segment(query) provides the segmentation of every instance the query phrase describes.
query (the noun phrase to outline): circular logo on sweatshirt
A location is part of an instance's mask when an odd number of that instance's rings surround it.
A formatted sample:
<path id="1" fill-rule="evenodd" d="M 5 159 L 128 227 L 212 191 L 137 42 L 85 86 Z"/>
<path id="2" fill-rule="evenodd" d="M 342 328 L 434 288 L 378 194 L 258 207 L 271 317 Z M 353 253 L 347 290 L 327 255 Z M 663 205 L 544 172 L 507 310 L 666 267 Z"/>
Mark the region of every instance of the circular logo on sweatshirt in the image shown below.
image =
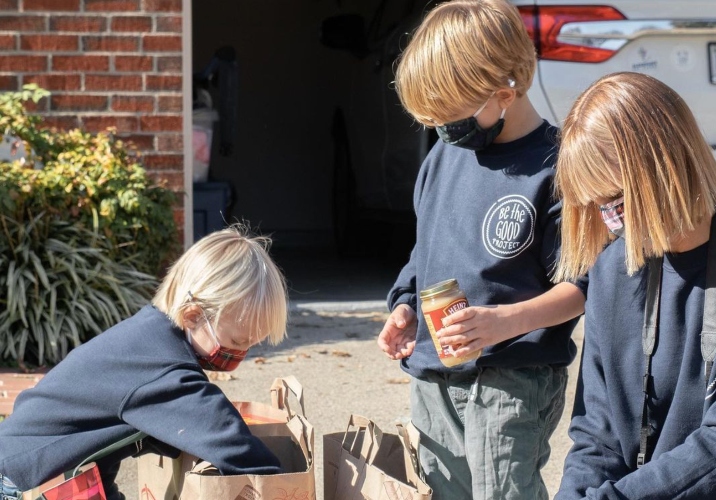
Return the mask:
<path id="1" fill-rule="evenodd" d="M 508 195 L 500 199 L 490 207 L 484 219 L 482 231 L 484 245 L 490 254 L 501 259 L 509 259 L 518 255 L 526 249 L 533 242 L 536 214 L 536 210 L 529 200 L 523 196 L 517 195 Z"/>

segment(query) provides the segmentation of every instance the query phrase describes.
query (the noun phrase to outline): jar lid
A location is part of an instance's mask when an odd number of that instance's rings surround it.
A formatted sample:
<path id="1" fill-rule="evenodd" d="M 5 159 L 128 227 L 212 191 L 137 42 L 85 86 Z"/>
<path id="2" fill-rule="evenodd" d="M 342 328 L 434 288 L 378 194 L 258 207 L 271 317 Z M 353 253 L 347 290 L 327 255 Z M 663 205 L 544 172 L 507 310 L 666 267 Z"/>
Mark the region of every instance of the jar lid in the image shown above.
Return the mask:
<path id="1" fill-rule="evenodd" d="M 420 291 L 420 296 L 421 300 L 437 295 L 446 291 L 458 288 L 458 284 L 457 280 L 453 278 L 431 285 L 425 289 Z"/>

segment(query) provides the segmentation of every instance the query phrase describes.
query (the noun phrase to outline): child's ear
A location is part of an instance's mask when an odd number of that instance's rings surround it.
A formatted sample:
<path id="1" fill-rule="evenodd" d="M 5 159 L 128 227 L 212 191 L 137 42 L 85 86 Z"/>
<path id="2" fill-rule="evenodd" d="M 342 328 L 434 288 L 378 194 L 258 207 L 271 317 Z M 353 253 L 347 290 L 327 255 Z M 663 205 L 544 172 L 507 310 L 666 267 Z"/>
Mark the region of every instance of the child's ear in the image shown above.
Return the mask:
<path id="1" fill-rule="evenodd" d="M 506 108 L 510 106 L 514 101 L 517 97 L 517 91 L 512 88 L 505 88 L 498 90 L 495 94 L 500 103 L 501 107 Z"/>
<path id="2" fill-rule="evenodd" d="M 191 330 L 196 329 L 199 324 L 203 319 L 203 311 L 199 306 L 195 305 L 189 305 L 188 307 L 184 308 L 181 314 L 182 325 L 180 325 L 183 329 L 187 329 Z"/>

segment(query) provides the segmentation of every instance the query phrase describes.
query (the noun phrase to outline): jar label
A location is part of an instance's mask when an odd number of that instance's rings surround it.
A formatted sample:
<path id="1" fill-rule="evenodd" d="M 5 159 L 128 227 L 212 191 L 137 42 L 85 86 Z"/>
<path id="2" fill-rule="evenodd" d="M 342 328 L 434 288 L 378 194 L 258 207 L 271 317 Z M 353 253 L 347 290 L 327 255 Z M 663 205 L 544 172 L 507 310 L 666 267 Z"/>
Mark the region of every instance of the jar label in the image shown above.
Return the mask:
<path id="1" fill-rule="evenodd" d="M 460 297 L 443 308 L 424 313 L 425 319 L 439 358 L 442 359 L 448 358 L 455 359 L 449 346 L 442 347 L 435 333 L 442 327 L 442 318 L 468 307 L 468 303 L 466 299 Z"/>

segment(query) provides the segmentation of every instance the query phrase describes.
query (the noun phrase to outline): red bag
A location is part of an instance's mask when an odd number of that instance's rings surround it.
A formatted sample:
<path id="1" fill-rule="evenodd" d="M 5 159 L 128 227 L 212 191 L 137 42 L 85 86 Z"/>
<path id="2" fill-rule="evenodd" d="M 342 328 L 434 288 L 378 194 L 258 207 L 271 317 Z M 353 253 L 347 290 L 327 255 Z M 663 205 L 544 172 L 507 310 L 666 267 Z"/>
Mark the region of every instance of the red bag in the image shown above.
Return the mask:
<path id="1" fill-rule="evenodd" d="M 22 492 L 22 500 L 106 500 L 106 496 L 101 479 L 99 470 L 94 461 L 128 445 L 139 441 L 147 435 L 142 432 L 138 432 L 111 445 L 88 457 L 74 469 L 66 472 L 29 491 Z"/>
<path id="2" fill-rule="evenodd" d="M 35 488 L 28 492 L 23 493 L 23 500 L 106 500 L 105 492 L 101 480 L 99 470 L 95 463 L 90 463 L 79 468 L 77 475 L 73 475 L 75 471 L 69 471 L 48 481 L 39 487 Z"/>

